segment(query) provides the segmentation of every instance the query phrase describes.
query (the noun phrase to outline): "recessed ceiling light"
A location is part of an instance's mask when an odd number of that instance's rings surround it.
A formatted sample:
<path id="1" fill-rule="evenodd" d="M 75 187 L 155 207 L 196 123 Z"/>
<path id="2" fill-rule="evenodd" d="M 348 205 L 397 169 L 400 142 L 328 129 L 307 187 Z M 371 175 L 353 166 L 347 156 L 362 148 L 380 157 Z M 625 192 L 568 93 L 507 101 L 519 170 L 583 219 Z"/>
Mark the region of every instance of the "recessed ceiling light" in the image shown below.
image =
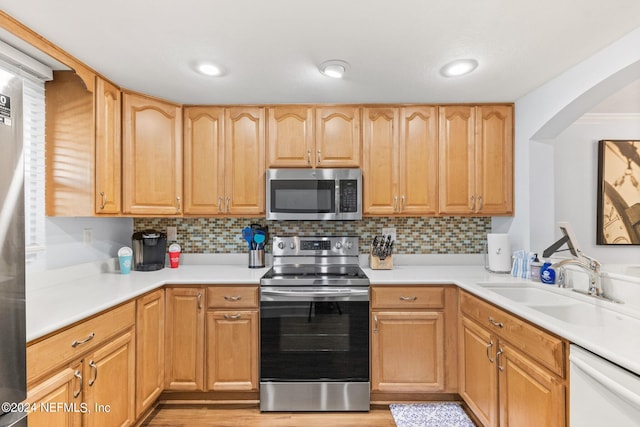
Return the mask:
<path id="1" fill-rule="evenodd" d="M 218 66 L 212 63 L 205 62 L 201 62 L 196 65 L 196 70 L 200 73 L 207 76 L 211 76 L 215 77 L 223 75 L 223 70 Z"/>
<path id="2" fill-rule="evenodd" d="M 334 78 L 342 78 L 345 73 L 349 68 L 349 64 L 347 62 L 339 60 L 330 60 L 324 62 L 319 66 L 319 70 L 323 75 Z"/>
<path id="3" fill-rule="evenodd" d="M 455 77 L 464 75 L 469 73 L 476 69 L 478 65 L 478 61 L 474 59 L 459 59 L 451 62 L 447 64 L 440 69 L 441 74 L 446 77 Z"/>

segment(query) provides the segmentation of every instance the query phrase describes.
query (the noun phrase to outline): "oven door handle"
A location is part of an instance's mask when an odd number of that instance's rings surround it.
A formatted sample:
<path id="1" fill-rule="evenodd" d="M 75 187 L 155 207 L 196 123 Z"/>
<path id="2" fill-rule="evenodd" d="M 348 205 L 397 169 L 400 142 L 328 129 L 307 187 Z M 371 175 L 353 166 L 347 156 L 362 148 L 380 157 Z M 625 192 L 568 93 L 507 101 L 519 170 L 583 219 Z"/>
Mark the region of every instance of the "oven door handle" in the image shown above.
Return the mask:
<path id="1" fill-rule="evenodd" d="M 291 290 L 269 289 L 261 288 L 261 295 L 268 296 L 272 298 L 285 298 L 289 297 L 314 299 L 319 298 L 361 299 L 366 301 L 369 297 L 369 289 L 360 289 L 340 288 L 328 290 L 311 289 L 309 290 Z"/>

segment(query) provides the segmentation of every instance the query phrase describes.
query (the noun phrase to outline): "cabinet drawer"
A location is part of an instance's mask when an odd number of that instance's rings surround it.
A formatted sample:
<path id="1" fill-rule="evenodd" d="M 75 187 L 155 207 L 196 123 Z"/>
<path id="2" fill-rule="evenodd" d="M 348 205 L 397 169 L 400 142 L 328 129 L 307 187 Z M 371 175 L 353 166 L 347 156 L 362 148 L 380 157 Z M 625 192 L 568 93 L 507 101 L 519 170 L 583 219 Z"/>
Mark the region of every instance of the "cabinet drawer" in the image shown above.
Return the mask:
<path id="1" fill-rule="evenodd" d="M 259 303 L 258 291 L 258 287 L 252 285 L 250 286 L 212 286 L 207 289 L 207 304 L 208 308 L 257 308 Z"/>
<path id="2" fill-rule="evenodd" d="M 104 342 L 117 333 L 133 325 L 135 320 L 135 301 L 126 304 L 106 312 L 53 335 L 41 341 L 35 343 L 27 347 L 27 383 L 31 384 L 51 370 L 80 356 L 89 350 Z"/>
<path id="3" fill-rule="evenodd" d="M 493 333 L 507 341 L 524 353 L 536 360 L 551 371 L 564 378 L 565 374 L 565 342 L 561 339 L 552 335 L 541 329 L 467 293 L 461 292 L 460 305 L 462 313 L 472 318 Z"/>
<path id="4" fill-rule="evenodd" d="M 372 308 L 414 309 L 423 308 L 437 309 L 444 308 L 444 288 L 439 286 L 373 286 L 371 289 L 371 302 Z"/>

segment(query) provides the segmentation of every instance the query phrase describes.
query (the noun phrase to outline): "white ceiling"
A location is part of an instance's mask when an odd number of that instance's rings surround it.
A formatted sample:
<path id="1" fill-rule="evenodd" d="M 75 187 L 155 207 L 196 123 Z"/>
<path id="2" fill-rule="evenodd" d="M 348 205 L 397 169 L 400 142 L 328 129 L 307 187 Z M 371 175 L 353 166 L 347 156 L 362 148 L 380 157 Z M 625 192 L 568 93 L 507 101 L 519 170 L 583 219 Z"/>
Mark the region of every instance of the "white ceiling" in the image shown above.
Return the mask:
<path id="1" fill-rule="evenodd" d="M 640 26 L 640 1 L 636 0 L 373 0 L 180 0 L 93 0 L 0 0 L 0 8 L 121 86 L 185 104 L 312 103 L 393 103 L 512 102 L 636 28 Z M 462 57 L 476 58 L 481 64 L 472 75 L 448 79 L 440 76 L 438 71 L 448 61 Z M 343 80 L 326 78 L 317 71 L 317 64 L 330 59 L 344 59 L 352 66 Z M 226 75 L 218 78 L 200 76 L 192 70 L 193 63 L 202 60 L 216 61 L 226 69 Z"/>

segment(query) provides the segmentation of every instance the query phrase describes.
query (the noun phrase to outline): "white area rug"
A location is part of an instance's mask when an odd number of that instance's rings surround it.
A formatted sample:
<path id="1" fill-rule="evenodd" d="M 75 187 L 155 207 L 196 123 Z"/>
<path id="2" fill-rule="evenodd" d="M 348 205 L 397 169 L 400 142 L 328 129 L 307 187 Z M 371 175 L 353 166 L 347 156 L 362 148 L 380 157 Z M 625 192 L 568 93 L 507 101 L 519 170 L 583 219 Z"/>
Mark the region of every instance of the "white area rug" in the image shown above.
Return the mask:
<path id="1" fill-rule="evenodd" d="M 441 403 L 401 404 L 390 404 L 390 409 L 397 427 L 475 427 L 475 425 L 466 414 L 460 404 L 449 402 Z"/>

